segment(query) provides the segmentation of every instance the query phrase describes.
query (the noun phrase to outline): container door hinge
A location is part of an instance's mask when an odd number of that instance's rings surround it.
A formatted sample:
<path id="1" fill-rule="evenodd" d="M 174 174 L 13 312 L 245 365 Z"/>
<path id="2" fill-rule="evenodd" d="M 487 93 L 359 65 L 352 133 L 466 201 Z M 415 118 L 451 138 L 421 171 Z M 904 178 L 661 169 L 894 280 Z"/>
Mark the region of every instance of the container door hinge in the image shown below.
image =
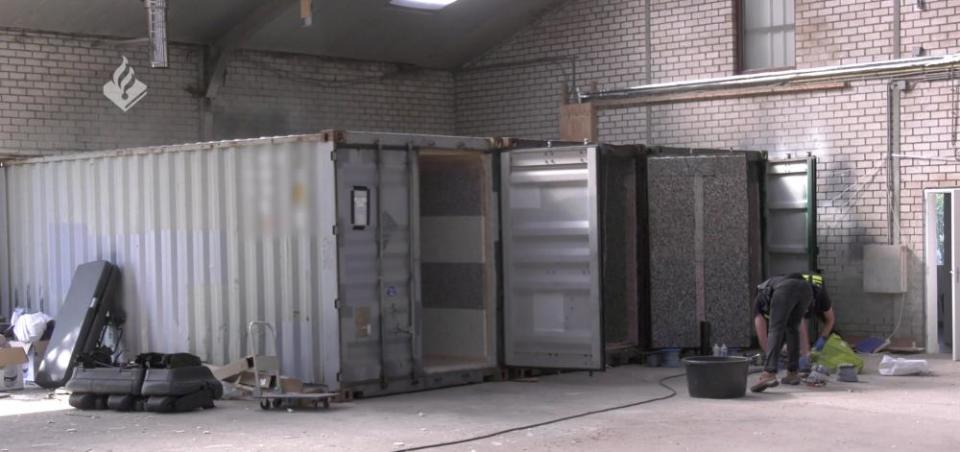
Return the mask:
<path id="1" fill-rule="evenodd" d="M 335 309 L 339 309 L 338 310 L 342 308 L 341 300 L 338 298 L 334 300 L 334 303 Z"/>
<path id="2" fill-rule="evenodd" d="M 336 236 L 339 235 L 339 229 L 337 225 L 333 225 L 332 230 L 332 234 Z"/>
<path id="3" fill-rule="evenodd" d="M 336 161 L 337 159 L 337 150 L 334 150 L 330 152 L 330 157 L 331 161 Z"/>
<path id="4" fill-rule="evenodd" d="M 336 381 L 338 382 L 342 381 L 342 373 L 338 371 L 336 374 Z"/>

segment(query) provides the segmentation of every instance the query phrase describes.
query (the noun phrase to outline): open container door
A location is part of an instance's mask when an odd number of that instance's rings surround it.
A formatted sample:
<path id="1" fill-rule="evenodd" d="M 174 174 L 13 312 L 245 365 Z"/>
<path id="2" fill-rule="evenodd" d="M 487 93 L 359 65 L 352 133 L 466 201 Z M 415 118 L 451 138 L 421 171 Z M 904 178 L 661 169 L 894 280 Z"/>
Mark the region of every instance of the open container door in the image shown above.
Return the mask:
<path id="1" fill-rule="evenodd" d="M 597 150 L 595 146 L 570 147 L 517 150 L 502 154 L 502 212 L 504 361 L 507 366 L 519 367 L 602 370 L 605 364 L 602 323 L 597 183 L 598 179 Z"/>
<path id="2" fill-rule="evenodd" d="M 815 272 L 817 268 L 817 257 L 816 158 L 809 158 L 768 162 L 766 174 L 766 197 L 765 201 L 766 219 L 765 236 L 766 240 L 765 253 L 765 273 L 767 277 L 798 272 Z"/>

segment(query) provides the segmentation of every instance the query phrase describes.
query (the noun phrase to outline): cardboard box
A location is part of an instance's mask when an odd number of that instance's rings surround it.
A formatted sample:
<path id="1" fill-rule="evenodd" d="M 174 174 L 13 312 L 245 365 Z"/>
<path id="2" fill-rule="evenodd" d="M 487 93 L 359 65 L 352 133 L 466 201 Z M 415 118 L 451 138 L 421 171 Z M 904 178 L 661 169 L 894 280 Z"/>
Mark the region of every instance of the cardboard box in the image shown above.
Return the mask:
<path id="1" fill-rule="evenodd" d="M 239 374 L 234 382 L 240 385 L 252 388 L 256 387 L 256 380 L 253 371 L 245 371 Z M 276 380 L 274 375 L 260 373 L 260 387 L 264 389 L 272 388 L 276 386 Z M 228 379 L 227 381 L 232 381 Z"/>
<path id="2" fill-rule="evenodd" d="M 9 391 L 23 389 L 24 385 L 23 375 L 24 373 L 24 364 L 29 362 L 25 348 L 18 346 L 9 346 L 11 347 L 0 348 L 0 391 Z"/>
<path id="3" fill-rule="evenodd" d="M 241 359 L 230 363 L 224 366 L 216 367 L 208 365 L 215 378 L 219 380 L 227 380 L 234 381 L 240 374 L 253 368 L 253 355 L 249 355 Z"/>
<path id="4" fill-rule="evenodd" d="M 21 365 L 28 362 L 28 357 L 26 351 L 23 347 L 13 345 L 17 343 L 11 342 L 11 347 L 0 348 L 0 367 L 3 367 L 15 365 Z"/>
<path id="5" fill-rule="evenodd" d="M 220 367 L 212 366 L 208 366 L 215 377 L 219 380 L 225 381 L 252 388 L 257 385 L 253 372 L 255 364 L 260 368 L 260 381 L 259 383 L 262 388 L 271 388 L 276 386 L 276 376 L 279 363 L 275 356 L 257 356 L 255 360 L 253 355 L 249 355 L 241 359 Z"/>
<path id="6" fill-rule="evenodd" d="M 304 383 L 300 380 L 295 378 L 289 377 L 280 377 L 280 385 L 284 393 L 304 393 Z"/>
<path id="7" fill-rule="evenodd" d="M 13 341 L 9 342 L 11 347 L 22 348 L 26 353 L 28 361 L 22 366 L 23 372 L 23 381 L 28 385 L 32 385 L 35 380 L 35 376 L 40 363 L 45 355 L 49 341 L 39 341 L 31 343 L 24 343 Z"/>

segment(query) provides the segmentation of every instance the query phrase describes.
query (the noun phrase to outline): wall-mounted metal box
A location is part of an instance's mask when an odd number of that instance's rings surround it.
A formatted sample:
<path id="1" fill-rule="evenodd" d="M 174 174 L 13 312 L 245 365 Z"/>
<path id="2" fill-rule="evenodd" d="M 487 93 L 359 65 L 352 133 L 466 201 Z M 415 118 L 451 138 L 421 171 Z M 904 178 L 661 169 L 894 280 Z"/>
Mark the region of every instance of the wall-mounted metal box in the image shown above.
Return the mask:
<path id="1" fill-rule="evenodd" d="M 863 288 L 865 292 L 872 293 L 899 294 L 907 292 L 908 286 L 907 278 L 908 254 L 906 246 L 902 245 L 865 245 L 863 249 Z"/>

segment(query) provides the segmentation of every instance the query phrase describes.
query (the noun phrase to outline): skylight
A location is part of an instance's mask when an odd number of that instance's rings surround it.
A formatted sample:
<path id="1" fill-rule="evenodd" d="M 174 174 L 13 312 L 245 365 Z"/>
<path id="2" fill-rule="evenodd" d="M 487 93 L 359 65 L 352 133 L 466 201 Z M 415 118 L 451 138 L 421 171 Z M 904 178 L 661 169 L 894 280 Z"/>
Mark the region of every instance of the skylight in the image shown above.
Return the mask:
<path id="1" fill-rule="evenodd" d="M 448 6 L 457 1 L 458 0 L 390 0 L 390 4 L 401 7 L 425 10 L 439 10 Z"/>

